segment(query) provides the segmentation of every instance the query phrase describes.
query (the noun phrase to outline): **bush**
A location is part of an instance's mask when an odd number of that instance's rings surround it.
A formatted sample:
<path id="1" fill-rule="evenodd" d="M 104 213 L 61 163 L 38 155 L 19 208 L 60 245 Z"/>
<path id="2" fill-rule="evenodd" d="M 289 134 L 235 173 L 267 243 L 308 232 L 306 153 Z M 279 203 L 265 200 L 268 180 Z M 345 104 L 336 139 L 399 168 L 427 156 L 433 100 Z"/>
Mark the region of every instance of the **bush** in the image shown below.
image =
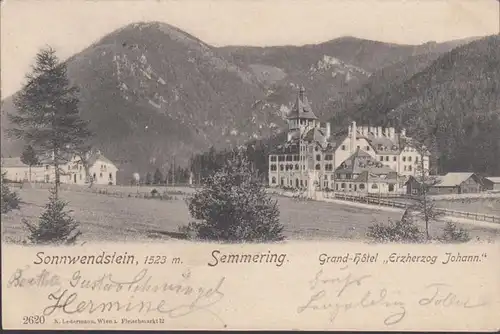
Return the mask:
<path id="1" fill-rule="evenodd" d="M 408 243 L 416 243 L 420 242 L 424 239 L 424 235 L 414 223 L 412 217 L 407 209 L 400 221 L 392 221 L 390 220 L 388 225 L 380 224 L 376 224 L 368 228 L 367 237 L 376 242 L 383 243 L 389 242 Z"/>
<path id="2" fill-rule="evenodd" d="M 468 231 L 462 228 L 457 228 L 456 224 L 455 224 L 451 222 L 447 222 L 442 235 L 440 239 L 442 242 L 457 243 L 464 243 L 470 241 L 471 239 L 469 234 Z"/>
<path id="3" fill-rule="evenodd" d="M 49 202 L 45 205 L 45 210 L 39 218 L 38 224 L 32 224 L 23 218 L 23 222 L 30 232 L 29 239 L 31 243 L 38 244 L 73 244 L 81 233 L 78 229 L 78 223 L 68 214 L 72 211 L 64 211 L 67 203 L 61 200 L 56 197 L 55 189 L 51 189 L 50 192 Z"/>
<path id="4" fill-rule="evenodd" d="M 0 200 L 1 208 L 1 213 L 6 213 L 10 211 L 15 209 L 19 209 L 20 200 L 16 192 L 11 191 L 6 181 L 5 176 L 6 173 L 2 173 L 1 176 L 1 196 Z"/>
<path id="5" fill-rule="evenodd" d="M 186 227 L 181 227 L 180 230 L 199 239 L 229 242 L 260 242 L 279 241 L 284 239 L 282 234 L 283 228 L 279 221 L 279 213 L 277 202 L 273 200 L 267 194 L 264 187 L 258 178 L 251 170 L 247 160 L 238 156 L 226 162 L 223 167 L 204 180 L 203 186 L 193 195 L 187 198 L 187 202 L 191 216 L 199 221 L 192 222 Z"/>

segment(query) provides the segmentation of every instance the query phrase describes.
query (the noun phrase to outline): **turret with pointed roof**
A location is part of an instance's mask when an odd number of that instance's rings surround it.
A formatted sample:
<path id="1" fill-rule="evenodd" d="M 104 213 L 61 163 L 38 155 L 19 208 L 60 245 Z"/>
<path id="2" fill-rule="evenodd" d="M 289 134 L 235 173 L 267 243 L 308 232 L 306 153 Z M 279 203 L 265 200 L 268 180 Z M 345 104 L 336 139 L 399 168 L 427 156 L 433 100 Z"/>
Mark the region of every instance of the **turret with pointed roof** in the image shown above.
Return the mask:
<path id="1" fill-rule="evenodd" d="M 305 94 L 305 89 L 302 85 L 297 96 L 296 101 L 291 111 L 287 117 L 289 119 L 307 119 L 318 120 L 317 116 L 313 112 L 309 102 Z"/>
<path id="2" fill-rule="evenodd" d="M 305 89 L 302 85 L 297 95 L 296 101 L 287 117 L 288 125 L 289 125 L 288 140 L 295 138 L 299 138 L 305 133 L 311 129 L 318 128 L 320 127 L 320 123 L 318 118 L 313 112 L 310 104 L 305 94 Z"/>

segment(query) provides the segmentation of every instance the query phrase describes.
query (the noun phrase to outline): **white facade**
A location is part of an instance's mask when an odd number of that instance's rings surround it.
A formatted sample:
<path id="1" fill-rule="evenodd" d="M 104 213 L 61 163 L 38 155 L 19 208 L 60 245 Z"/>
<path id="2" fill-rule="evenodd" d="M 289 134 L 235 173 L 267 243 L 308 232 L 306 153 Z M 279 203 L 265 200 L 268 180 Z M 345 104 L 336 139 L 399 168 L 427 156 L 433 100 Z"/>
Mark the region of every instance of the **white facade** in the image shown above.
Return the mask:
<path id="1" fill-rule="evenodd" d="M 286 142 L 269 155 L 269 186 L 274 187 L 308 188 L 312 181 L 319 189 L 339 189 L 335 183 L 337 178 L 335 170 L 345 161 L 351 157 L 359 150 L 366 152 L 376 161 L 388 167 L 401 178 L 401 182 L 409 176 L 421 175 L 421 166 L 422 156 L 415 148 L 408 146 L 411 139 L 407 137 L 404 129 L 397 133 L 394 127 L 385 127 L 357 126 L 356 122 L 352 122 L 348 129 L 332 137 L 329 123 L 322 127 L 311 109 L 304 94 L 305 90 L 301 89 L 296 102 L 288 119 L 289 129 Z M 425 172 L 429 171 L 429 155 L 423 157 Z"/>
<path id="2" fill-rule="evenodd" d="M 111 161 L 103 156 L 99 152 L 88 159 L 90 164 L 89 173 L 93 178 L 94 184 L 110 185 L 116 185 L 116 176 L 118 169 Z M 88 183 L 86 179 L 85 170 L 79 158 L 74 157 L 71 161 L 60 166 L 60 182 L 66 184 L 76 184 L 83 185 Z M 29 167 L 21 162 L 19 158 L 7 158 L 2 160 L 2 172 L 6 172 L 6 178 L 12 181 L 21 182 L 30 181 Z M 51 183 L 55 181 L 55 171 L 53 166 L 48 164 L 44 164 L 31 167 L 31 182 L 42 182 Z"/>

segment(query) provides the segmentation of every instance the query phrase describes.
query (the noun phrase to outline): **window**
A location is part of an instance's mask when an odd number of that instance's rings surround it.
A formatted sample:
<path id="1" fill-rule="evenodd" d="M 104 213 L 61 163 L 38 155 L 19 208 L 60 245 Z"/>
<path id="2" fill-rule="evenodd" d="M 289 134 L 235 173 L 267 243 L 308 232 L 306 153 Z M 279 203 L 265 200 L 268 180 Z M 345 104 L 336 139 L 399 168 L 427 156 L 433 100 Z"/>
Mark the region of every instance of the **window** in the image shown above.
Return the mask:
<path id="1" fill-rule="evenodd" d="M 303 180 L 300 180 L 300 185 L 302 188 L 303 184 Z"/>
<path id="2" fill-rule="evenodd" d="M 408 157 L 408 161 L 411 162 L 412 161 L 412 157 L 410 157 L 412 156 Z"/>
<path id="3" fill-rule="evenodd" d="M 93 174 L 93 178 L 95 181 L 96 177 L 96 174 L 94 172 Z"/>
<path id="4" fill-rule="evenodd" d="M 372 184 L 371 188 L 374 189 L 378 189 L 378 185 L 374 183 L 375 184 Z"/>
<path id="5" fill-rule="evenodd" d="M 330 171 L 334 170 L 333 169 L 333 165 L 331 164 L 326 164 L 325 166 L 325 170 Z"/>
<path id="6" fill-rule="evenodd" d="M 382 156 L 380 156 L 380 161 L 384 161 L 384 157 Z"/>
<path id="7" fill-rule="evenodd" d="M 284 165 L 280 165 L 280 171 L 283 171 L 284 169 Z"/>
<path id="8" fill-rule="evenodd" d="M 346 146 L 344 145 L 342 145 L 341 148 L 341 150 L 345 151 L 346 150 Z"/>
<path id="9" fill-rule="evenodd" d="M 407 166 L 405 165 L 404 167 L 404 171 L 406 171 L 407 170 Z"/>
<path id="10" fill-rule="evenodd" d="M 299 165 L 297 164 L 295 164 L 295 170 L 299 170 Z"/>
<path id="11" fill-rule="evenodd" d="M 408 167 L 409 172 L 410 171 L 412 171 L 412 167 L 410 164 Z"/>
<path id="12" fill-rule="evenodd" d="M 419 158 L 417 156 L 415 159 L 415 163 L 418 163 L 419 162 Z"/>
<path id="13" fill-rule="evenodd" d="M 293 157 L 294 156 L 288 155 L 286 157 L 286 161 L 292 161 Z"/>
<path id="14" fill-rule="evenodd" d="M 45 168 L 47 171 L 49 169 L 49 165 L 46 165 Z"/>
<path id="15" fill-rule="evenodd" d="M 349 173 L 346 174 L 346 179 L 351 179 L 352 177 L 353 176 Z"/>
<path id="16" fill-rule="evenodd" d="M 304 181 L 305 186 L 309 185 L 308 184 L 307 180 L 304 180 Z"/>
<path id="17" fill-rule="evenodd" d="M 370 150 L 370 146 L 366 146 L 366 151 L 369 151 Z"/>
<path id="18" fill-rule="evenodd" d="M 333 155 L 332 154 L 328 154 L 325 156 L 325 160 L 329 161 L 333 160 Z"/>
<path id="19" fill-rule="evenodd" d="M 341 186 L 342 189 L 345 189 L 346 188 L 346 184 L 344 183 L 342 183 Z"/>
<path id="20" fill-rule="evenodd" d="M 404 162 L 406 161 L 406 157 L 404 155 L 402 158 L 403 163 Z"/>
<path id="21" fill-rule="evenodd" d="M 278 161 L 285 161 L 285 156 L 281 155 L 279 156 L 278 157 Z"/>
<path id="22" fill-rule="evenodd" d="M 276 156 L 272 155 L 270 157 L 270 161 L 276 161 L 277 160 Z"/>
<path id="23" fill-rule="evenodd" d="M 270 166 L 270 170 L 272 171 L 276 171 L 277 170 L 277 166 L 275 164 L 271 164 Z"/>
<path id="24" fill-rule="evenodd" d="M 100 178 L 104 177 L 103 176 L 102 172 L 101 174 L 100 172 Z"/>
<path id="25" fill-rule="evenodd" d="M 298 155 L 294 155 L 293 157 L 293 161 L 299 161 L 299 156 Z"/>
<path id="26" fill-rule="evenodd" d="M 321 161 L 321 156 L 319 153 L 317 156 L 316 154 L 316 159 L 317 161 Z"/>
<path id="27" fill-rule="evenodd" d="M 324 175 L 324 180 L 328 180 L 328 176 L 326 175 Z"/>
<path id="28" fill-rule="evenodd" d="M 339 184 L 337 182 L 335 186 L 336 190 L 340 189 L 339 188 Z"/>
<path id="29" fill-rule="evenodd" d="M 397 161 L 397 157 L 395 155 L 393 158 L 393 161 Z"/>
<path id="30" fill-rule="evenodd" d="M 349 183 L 349 189 L 351 189 L 352 188 L 352 184 Z"/>
<path id="31" fill-rule="evenodd" d="M 113 180 L 112 173 L 109 173 L 109 180 Z"/>
<path id="32" fill-rule="evenodd" d="M 360 149 L 360 147 L 361 146 L 357 145 L 357 149 Z"/>
<path id="33" fill-rule="evenodd" d="M 316 164 L 315 168 L 316 170 L 320 170 L 321 168 L 320 164 Z"/>
<path id="34" fill-rule="evenodd" d="M 362 182 L 359 186 L 359 187 L 360 190 L 364 190 L 365 188 L 365 186 Z"/>
<path id="35" fill-rule="evenodd" d="M 385 159 L 385 161 L 389 161 L 389 156 L 386 156 Z"/>
<path id="36" fill-rule="evenodd" d="M 316 152 L 320 149 L 316 146 L 315 149 Z"/>

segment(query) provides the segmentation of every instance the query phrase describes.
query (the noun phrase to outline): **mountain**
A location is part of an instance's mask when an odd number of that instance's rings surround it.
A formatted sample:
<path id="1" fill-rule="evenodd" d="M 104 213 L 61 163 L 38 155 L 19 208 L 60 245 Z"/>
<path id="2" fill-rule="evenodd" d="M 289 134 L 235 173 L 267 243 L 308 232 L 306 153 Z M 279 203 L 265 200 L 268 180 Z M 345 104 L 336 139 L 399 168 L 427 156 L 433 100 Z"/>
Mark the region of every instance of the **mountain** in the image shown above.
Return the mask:
<path id="1" fill-rule="evenodd" d="M 211 146 L 218 148 L 242 144 L 252 139 L 260 139 L 275 135 L 283 130 L 285 123 L 283 118 L 290 108 L 299 85 L 304 86 L 318 116 L 328 117 L 333 111 L 328 105 L 360 90 L 368 80 L 385 68 L 402 66 L 416 57 L 430 57 L 441 54 L 463 42 L 429 43 L 419 46 L 398 45 L 346 37 L 315 45 L 256 48 L 252 47 L 214 47 L 168 24 L 156 22 L 130 24 L 109 34 L 66 61 L 69 79 L 80 88 L 81 111 L 82 117 L 91 121 L 91 129 L 95 134 L 93 141 L 103 154 L 119 164 L 122 182 L 128 182 L 133 172 L 144 173 L 158 167 L 165 171 L 172 164 L 185 165 L 193 154 L 206 150 Z M 23 144 L 6 138 L 4 130 L 10 126 L 6 114 L 15 110 L 11 97 L 2 101 L 2 156 L 19 155 Z M 373 84 L 381 90 L 385 79 Z"/>
<path id="2" fill-rule="evenodd" d="M 410 133 L 420 133 L 423 138 L 432 138 L 436 143 L 439 157 L 438 166 L 440 171 L 473 171 L 493 175 L 500 175 L 500 36 L 495 35 L 473 41 L 441 55 L 427 66 L 427 62 L 436 56 L 431 54 L 423 63 L 417 62 L 410 76 L 403 80 L 396 80 L 386 85 L 378 85 L 376 89 L 369 89 L 371 83 L 367 83 L 358 103 L 351 104 L 344 114 L 337 114 L 334 120 L 334 124 L 345 124 L 352 119 L 377 125 L 395 124 L 408 127 Z"/>
<path id="3" fill-rule="evenodd" d="M 122 163 L 120 168 L 131 173 L 136 170 L 143 172 L 154 165 L 166 169 L 175 157 L 177 164 L 185 164 L 193 152 L 204 150 L 210 145 L 220 147 L 257 137 L 267 136 L 272 132 L 274 123 L 282 120 L 276 110 L 255 107 L 255 102 L 265 97 L 264 92 L 255 77 L 219 56 L 216 49 L 189 35 L 169 25 L 155 22 L 132 24 L 112 33 L 66 61 L 69 79 L 80 88 L 82 117 L 91 121 L 91 129 L 96 135 L 94 139 L 96 145 L 111 159 Z M 2 110 L 10 110 L 11 100 L 3 102 Z M 2 119 L 2 126 L 8 126 Z M 8 151 L 2 147 L 3 153 Z"/>

